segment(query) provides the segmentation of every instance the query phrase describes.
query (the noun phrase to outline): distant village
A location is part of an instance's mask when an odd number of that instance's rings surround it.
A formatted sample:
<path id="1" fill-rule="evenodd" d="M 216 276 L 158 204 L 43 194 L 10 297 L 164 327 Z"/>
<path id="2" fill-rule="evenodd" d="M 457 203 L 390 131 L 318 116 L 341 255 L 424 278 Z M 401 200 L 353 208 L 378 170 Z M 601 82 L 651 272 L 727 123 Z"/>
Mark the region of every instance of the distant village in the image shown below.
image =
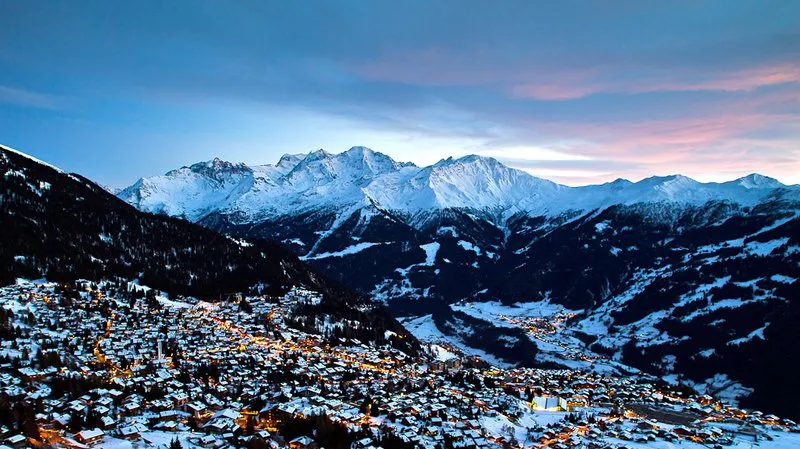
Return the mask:
<path id="1" fill-rule="evenodd" d="M 379 449 L 408 448 L 444 449 L 513 448 L 634 448 L 655 443 L 675 443 L 689 448 L 768 447 L 771 442 L 800 446 L 800 427 L 791 420 L 742 409 L 685 388 L 672 386 L 645 375 L 618 377 L 574 370 L 500 369 L 459 352 L 407 354 L 389 345 L 371 345 L 345 336 L 347 327 L 358 328 L 359 322 L 296 314 L 297 308 L 312 309 L 323 300 L 317 293 L 297 288 L 281 297 L 231 295 L 216 303 L 168 297 L 154 290 L 123 281 L 94 283 L 81 281 L 69 284 L 21 283 L 0 289 L 0 449 L 13 447 L 114 448 L 164 447 L 203 448 Z"/>

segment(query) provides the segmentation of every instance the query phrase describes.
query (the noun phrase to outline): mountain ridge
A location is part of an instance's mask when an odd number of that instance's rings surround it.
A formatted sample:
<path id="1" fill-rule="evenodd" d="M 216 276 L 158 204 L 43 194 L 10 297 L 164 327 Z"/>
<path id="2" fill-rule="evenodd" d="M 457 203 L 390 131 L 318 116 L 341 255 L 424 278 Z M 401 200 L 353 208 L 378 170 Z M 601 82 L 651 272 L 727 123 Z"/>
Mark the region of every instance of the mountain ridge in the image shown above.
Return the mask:
<path id="1" fill-rule="evenodd" d="M 380 305 L 304 262 L 283 246 L 264 239 L 236 239 L 200 225 L 172 217 L 141 212 L 85 177 L 69 173 L 17 150 L 0 145 L 0 221 L 4 226 L 3 244 L 0 248 L 0 284 L 7 285 L 22 279 L 46 279 L 53 282 L 120 280 L 148 286 L 173 295 L 189 296 L 206 301 L 226 300 L 239 295 L 253 294 L 281 296 L 294 289 L 308 289 L 318 293 L 322 299 L 310 313 L 324 311 L 333 319 L 359 319 L 363 325 L 359 334 L 364 341 L 396 344 L 413 352 L 419 346 L 414 338 Z"/>
<path id="2" fill-rule="evenodd" d="M 754 173 L 731 181 L 702 183 L 682 175 L 652 176 L 636 182 L 620 179 L 609 183 L 575 187 L 561 185 L 508 166 L 494 158 L 477 155 L 447 158 L 425 167 L 397 161 L 379 152 L 357 146 L 336 155 L 319 149 L 304 155 L 285 155 L 275 164 L 249 166 L 215 159 L 172 170 L 163 175 L 143 178 L 118 193 L 121 198 L 142 210 L 184 217 L 197 222 L 212 213 L 230 215 L 238 223 L 256 222 L 320 209 L 375 205 L 380 208 L 412 216 L 424 211 L 451 208 L 501 210 L 500 220 L 520 213 L 536 216 L 555 216 L 572 211 L 585 211 L 623 204 L 671 202 L 697 205 L 716 200 L 735 202 L 747 206 L 756 205 L 772 192 L 793 195 L 800 193 L 800 186 L 783 184 L 772 178 Z"/>
<path id="3" fill-rule="evenodd" d="M 72 223 L 64 225 L 62 215 L 53 213 L 53 207 L 58 207 L 61 213 L 67 215 L 74 210 L 80 215 L 75 221 L 85 220 L 84 227 L 98 226 L 94 241 L 83 249 L 87 252 L 96 251 L 93 256 L 71 254 L 79 249 L 73 245 L 59 249 L 71 258 L 91 258 L 90 264 L 73 273 L 85 276 L 113 271 L 114 261 L 102 259 L 101 253 L 107 253 L 111 258 L 117 245 L 124 245 L 116 240 L 137 239 L 140 233 L 154 232 L 158 228 L 169 238 L 189 246 L 197 244 L 189 234 L 196 231 L 210 244 L 226 246 L 219 256 L 222 261 L 230 256 L 230 263 L 245 266 L 262 264 L 266 258 L 265 253 L 273 252 L 274 262 L 268 263 L 282 265 L 274 270 L 261 269 L 266 277 L 259 280 L 256 270 L 244 272 L 239 280 L 231 278 L 220 282 L 222 287 L 230 280 L 230 286 L 245 287 L 241 280 L 251 279 L 253 285 L 273 277 L 277 286 L 290 280 L 289 274 L 301 272 L 303 264 L 295 261 L 295 257 L 276 245 L 259 246 L 252 243 L 239 241 L 209 232 L 207 228 L 173 218 L 142 213 L 119 199 L 104 188 L 80 175 L 68 173 L 57 167 L 9 147 L 0 144 L 0 167 L 6 170 L 0 182 L 3 192 L 1 196 L 4 216 L 9 224 L 19 222 L 19 228 L 30 227 L 39 234 L 39 239 L 47 242 L 49 230 L 81 239 L 86 231 Z M 33 248 L 37 243 L 24 240 L 7 239 L 2 251 L 5 255 L 20 250 L 4 275 L 24 273 L 45 275 L 53 269 L 60 275 L 72 274 L 72 269 L 53 266 L 43 259 L 33 263 L 43 254 L 25 253 L 26 245 Z M 132 249 L 123 256 L 126 272 L 134 273 L 139 268 L 139 276 L 155 276 L 151 267 Z M 197 286 L 191 287 L 192 282 L 177 294 L 194 294 L 203 286 L 199 275 L 190 276 Z M 174 282 L 166 280 L 171 266 L 161 267 L 163 282 L 153 281 L 154 287 L 167 289 Z M 191 258 L 194 251 L 184 249 L 185 257 L 178 252 L 170 256 L 168 264 Z M 102 223 L 87 215 L 93 208 L 88 206 L 96 206 L 95 214 L 105 214 L 108 220 Z M 48 215 L 48 228 L 44 230 L 42 221 L 31 214 Z M 230 264 L 227 269 L 220 267 L 220 279 L 236 269 Z M 316 273 L 303 273 L 300 277 L 313 284 Z M 209 296 L 220 293 L 219 289 L 209 288 Z M 83 261 L 75 259 L 70 262 L 75 267 Z M 54 242 L 61 239 L 62 235 L 53 235 Z M 152 241 L 161 240 L 160 236 L 152 236 Z M 32 204 L 31 199 L 37 199 L 40 204 Z M 152 254 L 158 254 L 158 250 L 151 248 Z M 48 248 L 36 248 L 46 252 Z"/>

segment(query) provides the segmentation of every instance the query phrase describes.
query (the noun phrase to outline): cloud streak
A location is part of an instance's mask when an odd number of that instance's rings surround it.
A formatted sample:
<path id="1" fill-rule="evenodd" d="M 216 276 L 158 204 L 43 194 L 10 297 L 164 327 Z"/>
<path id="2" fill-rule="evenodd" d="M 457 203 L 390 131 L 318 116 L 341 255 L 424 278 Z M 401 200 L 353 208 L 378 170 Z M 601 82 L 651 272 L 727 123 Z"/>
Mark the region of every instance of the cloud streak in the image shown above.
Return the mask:
<path id="1" fill-rule="evenodd" d="M 800 83 L 800 63 L 790 62 L 783 62 L 779 64 L 747 68 L 729 72 L 717 73 L 675 73 L 645 74 L 632 80 L 625 80 L 622 76 L 609 74 L 603 76 L 608 82 L 577 73 L 566 73 L 559 76 L 560 82 L 518 84 L 511 87 L 510 92 L 514 97 L 542 100 L 572 100 L 595 94 L 606 93 L 637 94 L 659 92 L 697 92 L 710 91 L 733 92 L 750 91 L 767 86 Z"/>
<path id="2" fill-rule="evenodd" d="M 63 102 L 57 97 L 50 95 L 12 87 L 8 86 L 0 85 L 0 103 L 2 103 L 31 108 L 57 110 L 63 108 Z"/>

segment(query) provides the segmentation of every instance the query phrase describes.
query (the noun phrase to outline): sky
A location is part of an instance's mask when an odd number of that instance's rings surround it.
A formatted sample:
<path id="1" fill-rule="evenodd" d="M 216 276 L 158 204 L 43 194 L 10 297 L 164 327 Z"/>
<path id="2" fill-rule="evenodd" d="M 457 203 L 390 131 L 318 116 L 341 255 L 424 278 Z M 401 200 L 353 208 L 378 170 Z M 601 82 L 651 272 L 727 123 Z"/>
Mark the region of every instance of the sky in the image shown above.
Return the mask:
<path id="1" fill-rule="evenodd" d="M 424 166 L 451 155 L 482 154 L 556 182 L 579 185 L 680 173 L 702 181 L 725 181 L 757 171 L 791 185 L 800 182 L 800 1 L 741 0 L 605 1 L 340 0 L 274 1 L 262 0 L 78 1 L 0 0 L 0 142 L 109 186 L 121 187 L 147 176 L 214 157 L 251 164 L 275 163 L 283 153 L 304 153 L 321 148 L 334 153 L 359 145 Z"/>

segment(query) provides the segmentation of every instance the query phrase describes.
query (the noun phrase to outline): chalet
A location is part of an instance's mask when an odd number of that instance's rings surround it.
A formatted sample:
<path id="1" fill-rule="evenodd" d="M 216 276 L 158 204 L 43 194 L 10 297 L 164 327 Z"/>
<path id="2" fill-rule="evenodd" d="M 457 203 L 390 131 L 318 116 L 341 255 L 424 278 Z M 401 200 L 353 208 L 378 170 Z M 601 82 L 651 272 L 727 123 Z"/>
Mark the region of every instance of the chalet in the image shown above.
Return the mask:
<path id="1" fill-rule="evenodd" d="M 161 422 L 154 426 L 154 428 L 161 430 L 169 431 L 173 431 L 177 430 L 178 423 L 175 421 L 168 421 L 164 422 Z"/>
<path id="2" fill-rule="evenodd" d="M 141 407 L 138 403 L 132 402 L 128 402 L 130 403 L 126 403 L 123 407 L 123 410 L 126 415 L 134 415 L 139 413 L 141 409 Z"/>
<path id="3" fill-rule="evenodd" d="M 289 445 L 291 449 L 316 449 L 317 446 L 313 439 L 307 436 L 301 436 L 290 441 Z"/>
<path id="4" fill-rule="evenodd" d="M 186 407 L 189 413 L 190 413 L 197 419 L 201 418 L 206 414 L 207 408 L 205 404 L 198 402 L 192 402 L 188 403 Z"/>
<path id="5" fill-rule="evenodd" d="M 97 443 L 104 438 L 105 434 L 101 429 L 91 429 L 89 430 L 84 430 L 75 434 L 74 436 L 77 441 L 81 443 L 89 445 Z"/>
<path id="6" fill-rule="evenodd" d="M 573 411 L 579 408 L 586 407 L 588 404 L 588 399 L 586 396 L 579 395 L 575 395 L 566 398 L 558 397 L 558 405 L 562 410 L 569 411 Z"/>
<path id="7" fill-rule="evenodd" d="M 457 370 L 461 369 L 462 365 L 462 362 L 460 358 L 456 357 L 452 357 L 445 360 L 444 364 L 447 369 L 452 371 L 453 370 Z"/>
<path id="8" fill-rule="evenodd" d="M 102 429 L 107 430 L 108 430 L 116 426 L 116 422 L 112 417 L 108 416 L 105 416 L 101 418 Z"/>
<path id="9" fill-rule="evenodd" d="M 7 438 L 5 441 L 8 445 L 14 448 L 18 448 L 26 446 L 27 440 L 23 435 L 18 434 Z"/>
<path id="10" fill-rule="evenodd" d="M 445 365 L 443 364 L 445 363 L 439 360 L 432 360 L 428 365 L 428 369 L 431 371 L 440 371 L 444 370 Z"/>
<path id="11" fill-rule="evenodd" d="M 214 414 L 208 422 L 203 427 L 204 429 L 221 434 L 226 433 L 235 429 L 239 426 L 234 421 L 239 418 L 240 414 L 239 412 L 231 409 L 224 409 Z"/>
<path id="12" fill-rule="evenodd" d="M 189 396 L 185 393 L 181 392 L 173 395 L 173 403 L 174 407 L 184 410 L 189 401 Z"/>
<path id="13" fill-rule="evenodd" d="M 141 434 L 136 426 L 128 426 L 120 428 L 120 436 L 125 439 L 132 440 L 136 440 L 140 438 Z"/>
<path id="14" fill-rule="evenodd" d="M 164 422 L 169 421 L 174 421 L 178 419 L 178 412 L 174 410 L 168 410 L 161 412 L 158 417 L 158 421 Z"/>
<path id="15" fill-rule="evenodd" d="M 198 444 L 203 447 L 210 448 L 219 446 L 221 443 L 216 436 L 212 435 L 205 435 L 199 439 Z"/>

